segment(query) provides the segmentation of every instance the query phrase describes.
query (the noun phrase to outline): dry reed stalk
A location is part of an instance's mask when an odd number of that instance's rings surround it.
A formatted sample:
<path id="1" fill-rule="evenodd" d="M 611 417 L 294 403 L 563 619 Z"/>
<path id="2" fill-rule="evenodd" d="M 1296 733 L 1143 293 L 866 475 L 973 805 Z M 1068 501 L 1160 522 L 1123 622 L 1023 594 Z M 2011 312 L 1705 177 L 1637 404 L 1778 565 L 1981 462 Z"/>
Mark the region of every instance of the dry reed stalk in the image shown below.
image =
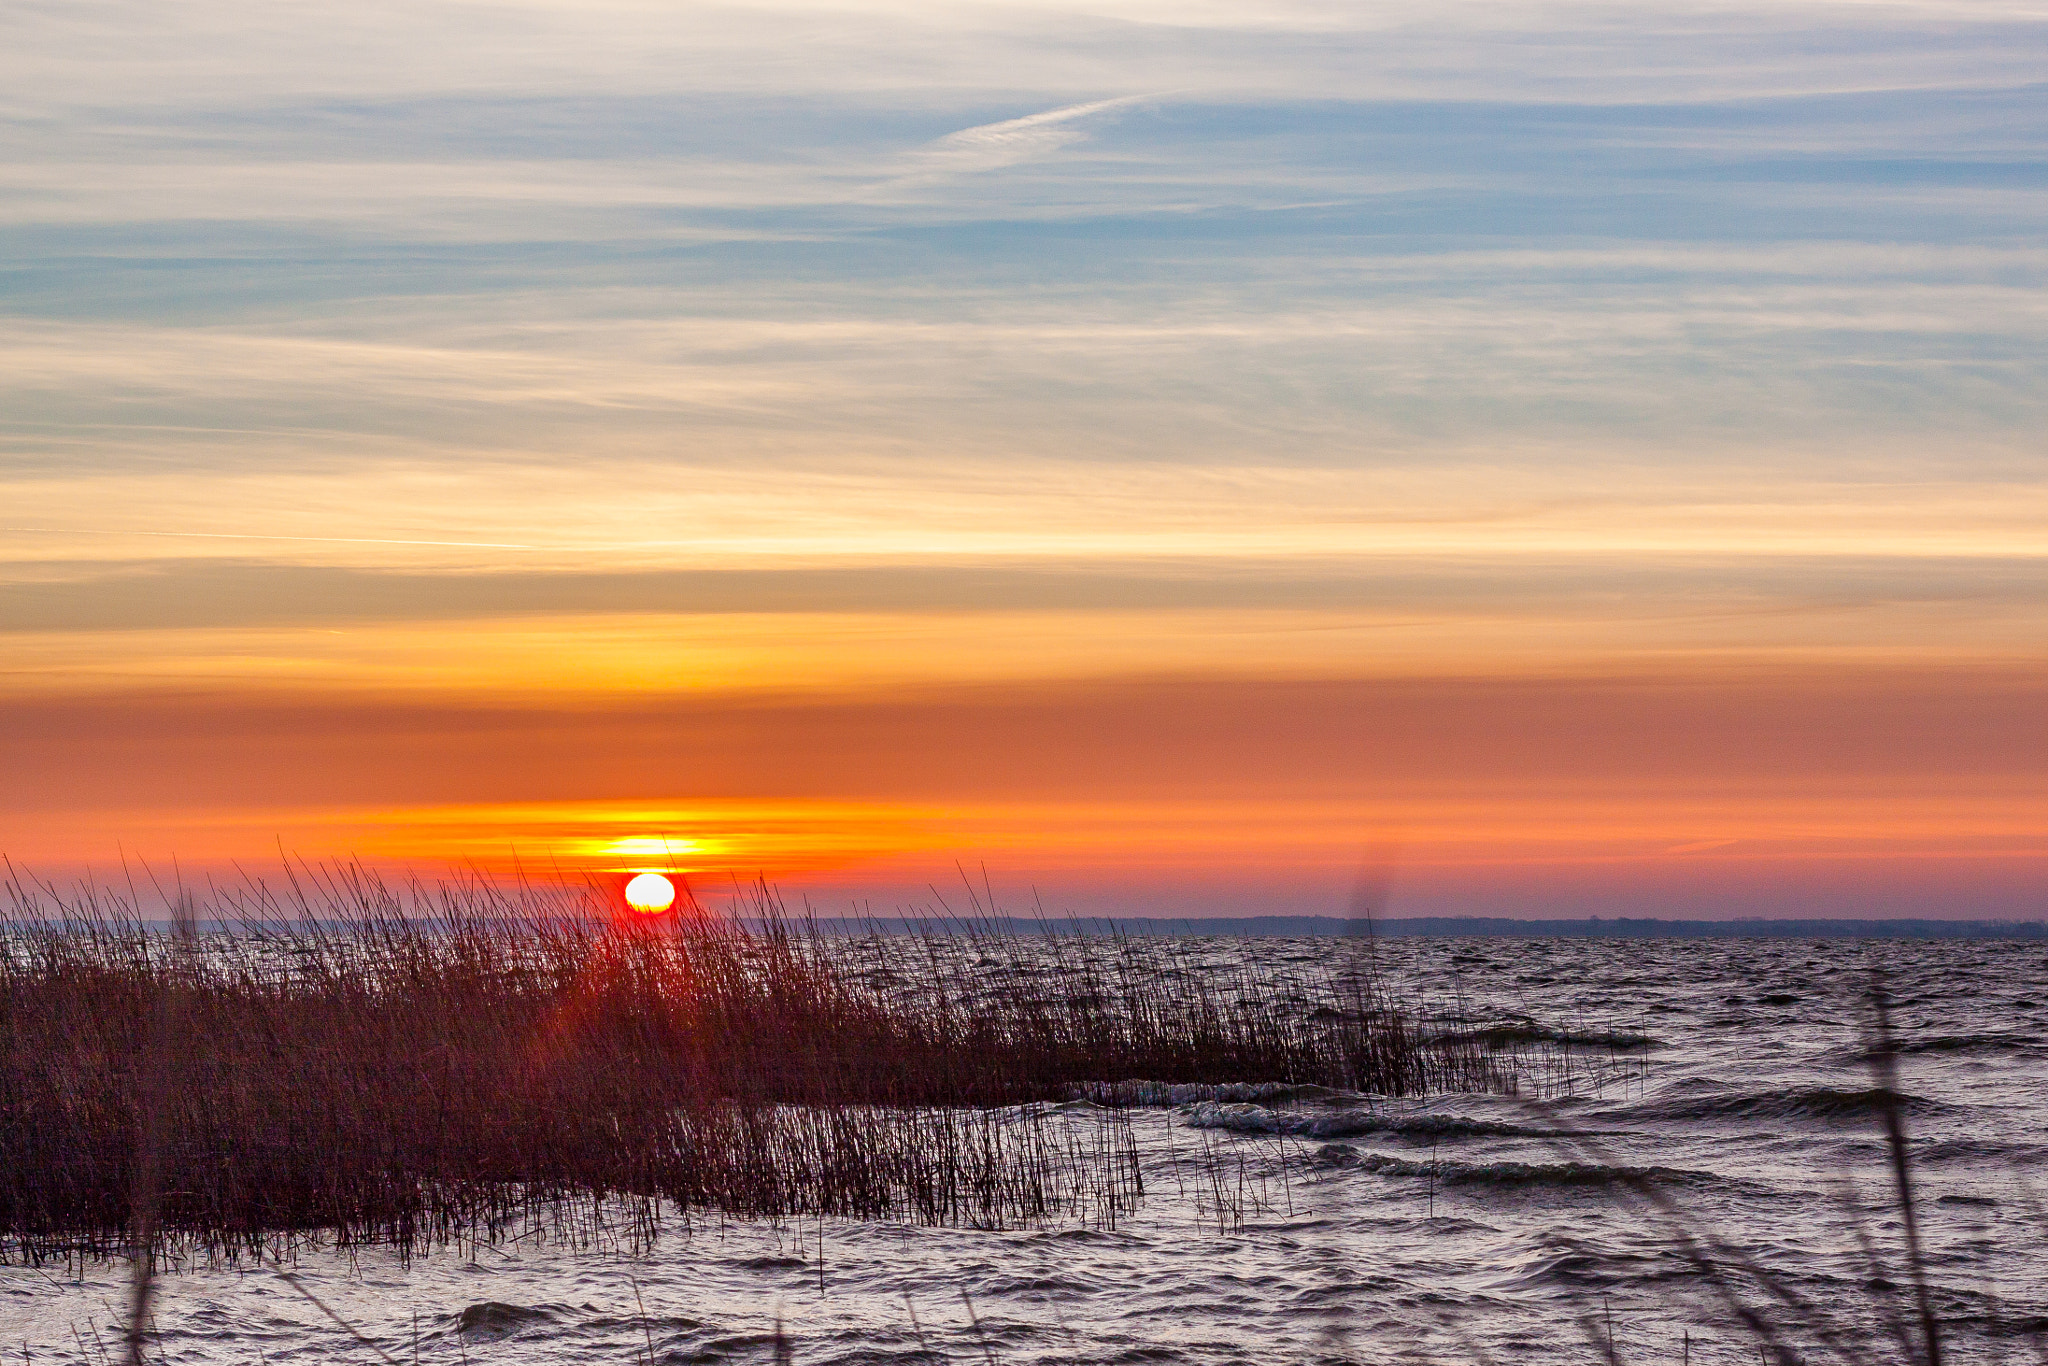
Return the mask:
<path id="1" fill-rule="evenodd" d="M 792 920 L 764 886 L 743 917 L 613 915 L 590 890 L 386 883 L 363 869 L 299 867 L 284 895 L 260 887 L 216 897 L 205 936 L 171 939 L 104 892 L 67 899 L 15 880 L 12 926 L 0 940 L 0 1237 L 31 1258 L 170 1243 L 259 1258 L 274 1235 L 324 1229 L 340 1243 L 387 1242 L 406 1251 L 528 1227 L 590 1237 L 571 1211 L 607 1206 L 635 1239 L 652 1237 L 667 1208 L 763 1217 L 837 1216 L 992 1226 L 1076 1216 L 1111 1222 L 1142 1193 L 1129 1124 L 1113 1109 L 1076 1121 L 1031 1105 L 1104 1080 L 1311 1082 L 1397 1095 L 1444 1089 L 1500 1089 L 1512 1083 L 1483 1046 L 1429 1035 L 1370 973 L 1333 976 L 1316 1001 L 1250 968 L 1201 972 L 1170 948 L 1056 935 L 1024 944 L 968 926 L 881 946 Z M 178 1084 L 157 1088 L 152 1021 L 174 999 Z"/>

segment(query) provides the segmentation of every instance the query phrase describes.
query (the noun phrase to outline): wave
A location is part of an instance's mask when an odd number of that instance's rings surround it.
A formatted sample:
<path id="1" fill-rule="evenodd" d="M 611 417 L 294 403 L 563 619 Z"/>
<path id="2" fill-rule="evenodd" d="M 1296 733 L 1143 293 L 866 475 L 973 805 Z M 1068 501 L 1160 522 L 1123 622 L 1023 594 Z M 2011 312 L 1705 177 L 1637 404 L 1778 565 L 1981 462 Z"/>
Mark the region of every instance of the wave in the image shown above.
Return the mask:
<path id="1" fill-rule="evenodd" d="M 466 1306 L 458 1316 L 456 1327 L 459 1333 L 504 1336 L 536 1323 L 554 1323 L 558 1317 L 557 1312 L 550 1308 L 525 1306 L 494 1301 L 486 1301 Z"/>
<path id="2" fill-rule="evenodd" d="M 1422 1113 L 1394 1114 L 1357 1109 L 1313 1110 L 1277 1110 L 1254 1104 L 1208 1101 L 1196 1105 L 1184 1122 L 1187 1127 L 1264 1134 L 1278 1134 L 1314 1138 L 1333 1138 L 1375 1133 L 1393 1133 L 1440 1137 L 1476 1136 L 1547 1137 L 1547 1130 L 1450 1114 Z"/>
<path id="3" fill-rule="evenodd" d="M 1812 1085 L 1773 1092 L 1743 1092 L 1697 1095 L 1649 1101 L 1624 1109 L 1630 1118 L 1651 1120 L 1786 1119 L 1838 1120 L 1876 1116 L 1882 1111 L 1888 1095 L 1880 1088 L 1848 1089 Z M 1933 1113 L 1949 1108 L 1933 1100 L 1899 1092 L 1897 1099 L 1903 1111 L 1917 1114 Z"/>
<path id="4" fill-rule="evenodd" d="M 2041 1051 L 2044 1040 L 2034 1035 L 2006 1032 L 1985 1032 L 1968 1034 L 1940 1035 L 1894 1041 L 1894 1052 L 1903 1056 L 1933 1056 L 2000 1052 L 2031 1053 Z M 1820 1056 L 1823 1061 L 1836 1065 L 1866 1065 L 1870 1060 L 1871 1054 L 1862 1044 L 1847 1044 L 1826 1050 Z"/>
<path id="5" fill-rule="evenodd" d="M 1118 1106 L 1148 1106 L 1161 1107 L 1194 1105 L 1206 1102 L 1240 1103 L 1281 1100 L 1325 1100 L 1359 1098 L 1359 1094 L 1315 1085 L 1272 1082 L 1258 1083 L 1171 1083 L 1142 1080 L 1129 1080 L 1115 1083 L 1096 1083 L 1070 1088 L 1069 1099 Z"/>
<path id="6" fill-rule="evenodd" d="M 1513 1021 L 1491 1024 L 1478 1028 L 1439 1034 L 1434 1041 L 1442 1043 L 1477 1043 L 1485 1047 L 1497 1049 L 1539 1043 L 1550 1043 L 1570 1047 L 1602 1048 L 1625 1051 L 1664 1047 L 1662 1041 L 1640 1032 L 1621 1030 L 1580 1030 L 1555 1028 L 1526 1021 Z"/>
<path id="7" fill-rule="evenodd" d="M 1939 1036 L 1901 1041 L 1894 1043 L 1894 1052 L 1908 1055 L 1990 1051 L 2031 1051 L 2042 1047 L 2042 1040 L 2036 1036 L 2008 1033 L 1982 1033 L 1978 1034 Z"/>
<path id="8" fill-rule="evenodd" d="M 1431 1178 L 1442 1185 L 1567 1186 L 1600 1186 L 1652 1182 L 1660 1184 L 1695 1184 L 1719 1182 L 1721 1178 L 1710 1172 L 1659 1166 L 1638 1166 L 1570 1161 L 1555 1163 L 1530 1163 L 1515 1161 L 1472 1163 L 1453 1160 L 1418 1160 L 1374 1153 L 1357 1154 L 1355 1163 L 1335 1154 L 1327 1158 L 1317 1154 L 1321 1165 L 1355 1166 L 1359 1170 L 1385 1176 Z"/>
<path id="9" fill-rule="evenodd" d="M 1996 1164 L 2005 1166 L 2036 1165 L 2048 1160 L 2048 1148 L 2032 1143 L 2006 1141 L 1982 1137 L 1970 1137 L 1931 1141 L 1916 1141 L 1913 1145 L 1914 1160 L 1924 1163 L 1958 1162 Z"/>

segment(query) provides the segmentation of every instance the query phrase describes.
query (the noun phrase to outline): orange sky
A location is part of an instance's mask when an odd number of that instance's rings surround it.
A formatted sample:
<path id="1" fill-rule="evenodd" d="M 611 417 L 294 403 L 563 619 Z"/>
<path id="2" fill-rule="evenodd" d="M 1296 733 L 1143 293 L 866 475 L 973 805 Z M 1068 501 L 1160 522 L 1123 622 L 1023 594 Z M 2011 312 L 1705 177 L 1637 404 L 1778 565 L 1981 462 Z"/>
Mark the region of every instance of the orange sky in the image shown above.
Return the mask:
<path id="1" fill-rule="evenodd" d="M 685 867 L 707 889 L 763 874 L 828 910 L 924 904 L 983 863 L 1006 897 L 1091 913 L 1343 912 L 1362 865 L 1390 914 L 2039 916 L 2048 890 L 2048 259 L 2040 86 L 2048 26 L 2003 5 L 1638 5 L 1622 25 L 1597 7 L 1075 3 L 439 4 L 326 10 L 285 26 L 244 0 L 162 8 L 114 0 L 119 22 L 53 7 L 10 48 L 0 177 L 0 853 L 46 876 L 107 875 L 126 854 L 211 875 L 292 855 L 443 869 Z"/>
<path id="2" fill-rule="evenodd" d="M 987 867 L 1011 898 L 1053 895 L 1064 909 L 1213 913 L 1244 907 L 1339 910 L 1362 861 L 1380 868 L 1396 913 L 1742 912 L 1917 913 L 1932 894 L 1954 910 L 1993 914 L 2037 885 L 2048 859 L 2042 681 L 2034 670 L 1726 667 L 1606 677 L 1416 678 L 1293 681 L 1166 678 L 823 693 L 699 694 L 553 705 L 495 700 L 170 690 L 17 702 L 3 736 L 17 764 L 4 809 L 11 833 L 58 865 L 109 864 L 116 833 L 127 851 L 200 868 L 274 866 L 279 844 L 305 857 L 358 856 L 428 868 L 454 858 L 496 869 L 681 867 L 711 891 L 762 872 L 832 909 L 857 898 L 914 906 L 959 885 L 954 861 Z"/>

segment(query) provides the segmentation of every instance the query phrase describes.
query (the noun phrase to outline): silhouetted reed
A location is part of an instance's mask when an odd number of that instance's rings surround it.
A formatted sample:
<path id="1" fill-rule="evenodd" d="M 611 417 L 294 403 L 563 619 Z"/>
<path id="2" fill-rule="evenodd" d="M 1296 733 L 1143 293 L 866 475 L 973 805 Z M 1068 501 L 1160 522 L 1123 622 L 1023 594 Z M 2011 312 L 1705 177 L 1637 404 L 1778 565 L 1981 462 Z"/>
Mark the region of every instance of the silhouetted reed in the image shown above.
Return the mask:
<path id="1" fill-rule="evenodd" d="M 360 869 L 301 870 L 288 897 L 258 889 L 179 906 L 185 933 L 167 933 L 101 893 L 66 900 L 16 882 L 12 924 L 0 941 L 0 1234 L 26 1257 L 180 1244 L 237 1256 L 293 1230 L 411 1249 L 538 1226 L 577 1238 L 577 1209 L 625 1220 L 630 1237 L 650 1237 L 666 1211 L 712 1210 L 743 1217 L 843 1216 L 993 1227 L 1069 1216 L 1111 1223 L 1142 1191 L 1129 1124 L 1114 1105 L 1070 1115 L 1045 1104 L 1104 1080 L 1313 1082 L 1390 1093 L 1513 1085 L 1483 1047 L 1430 1035 L 1368 974 L 1328 974 L 1322 1001 L 1277 1000 L 1275 982 L 1148 966 L 1128 943 L 1052 936 L 1028 945 L 974 932 L 877 942 L 791 921 L 764 888 L 737 919 L 687 910 L 654 919 L 612 910 L 598 890 L 390 885 Z"/>

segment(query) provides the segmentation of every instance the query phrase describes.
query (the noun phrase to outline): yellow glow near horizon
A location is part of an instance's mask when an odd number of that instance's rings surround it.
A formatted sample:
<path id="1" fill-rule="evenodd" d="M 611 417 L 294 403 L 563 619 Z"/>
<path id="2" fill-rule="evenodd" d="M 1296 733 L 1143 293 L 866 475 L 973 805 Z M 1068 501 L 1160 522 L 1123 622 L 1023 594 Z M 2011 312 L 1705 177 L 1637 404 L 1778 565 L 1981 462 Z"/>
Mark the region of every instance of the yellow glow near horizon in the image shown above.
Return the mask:
<path id="1" fill-rule="evenodd" d="M 692 839 L 648 836 L 632 836 L 604 842 L 603 852 L 624 857 L 653 857 L 671 859 L 684 855 L 711 851 L 705 842 Z"/>
<path id="2" fill-rule="evenodd" d="M 784 800 L 692 807 L 692 821 L 718 827 L 725 852 L 701 859 L 711 877 L 802 879 L 853 869 L 948 868 L 957 849 L 977 851 L 1013 874 L 1077 869 L 1256 871 L 1355 867 L 1361 840 L 1397 830 L 1408 867 L 1466 867 L 1682 859 L 2048 858 L 2039 835 L 2048 803 L 2023 783 L 1983 792 L 1857 793 L 1853 784 L 1790 792 L 1680 783 L 1659 787 L 1409 792 L 1310 800 L 1251 794 L 1242 799 L 956 800 L 933 804 Z M 600 803 L 437 807 L 410 810 L 196 811 L 146 824 L 138 813 L 111 817 L 166 853 L 181 851 L 199 863 L 256 857 L 273 837 L 311 858 L 360 856 L 379 863 L 458 863 L 501 871 L 554 868 L 550 848 L 569 854 L 558 866 L 572 874 L 601 862 L 569 851 L 593 847 L 614 858 L 616 842 L 578 834 L 609 820 L 646 814 Z M 100 852 L 63 839 L 79 822 L 55 816 L 45 826 L 23 821 L 22 835 L 71 858 Z"/>
<path id="3" fill-rule="evenodd" d="M 1675 666 L 1934 663 L 1973 668 L 2039 658 L 2031 604 L 1990 600 L 1963 614 L 1940 600 L 1792 604 L 1774 612 L 1643 607 L 1625 600 L 1511 614 L 1506 609 L 1424 610 L 1406 607 L 888 613 L 597 614 L 464 620 L 462 653 L 447 652 L 448 622 L 381 624 L 351 628 L 21 633 L 8 638 L 12 659 L 0 696 L 25 697 L 149 689 L 260 688 L 279 698 L 335 693 L 559 701 L 725 693 L 793 694 L 1041 680 L 1179 675 L 1227 678 L 1308 678 L 1541 675 Z"/>

